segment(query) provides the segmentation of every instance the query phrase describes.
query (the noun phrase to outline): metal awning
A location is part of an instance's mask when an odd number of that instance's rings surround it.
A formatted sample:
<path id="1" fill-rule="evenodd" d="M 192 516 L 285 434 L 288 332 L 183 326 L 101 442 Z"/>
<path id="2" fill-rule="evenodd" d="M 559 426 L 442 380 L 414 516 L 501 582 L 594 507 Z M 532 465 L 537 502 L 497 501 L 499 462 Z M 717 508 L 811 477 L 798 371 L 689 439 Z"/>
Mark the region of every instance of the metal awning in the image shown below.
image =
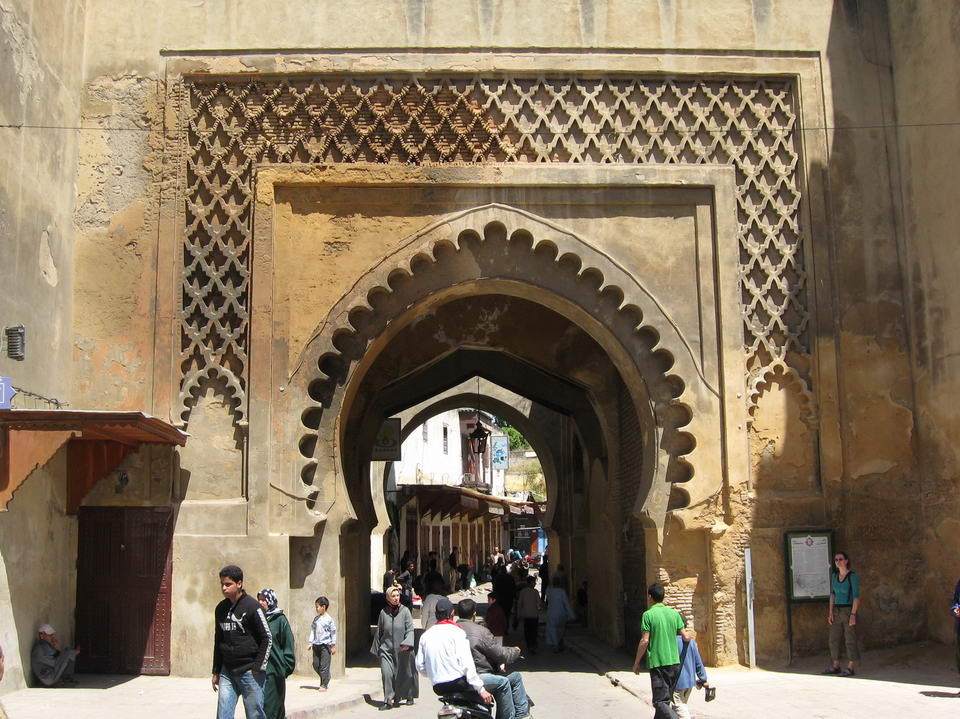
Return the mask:
<path id="1" fill-rule="evenodd" d="M 34 470 L 45 465 L 64 444 L 68 444 L 67 511 L 74 514 L 85 495 L 99 479 L 115 469 L 125 457 L 143 444 L 184 445 L 190 435 L 164 421 L 137 411 L 43 410 L 0 410 L 0 510 L 6 509 L 15 491 Z"/>

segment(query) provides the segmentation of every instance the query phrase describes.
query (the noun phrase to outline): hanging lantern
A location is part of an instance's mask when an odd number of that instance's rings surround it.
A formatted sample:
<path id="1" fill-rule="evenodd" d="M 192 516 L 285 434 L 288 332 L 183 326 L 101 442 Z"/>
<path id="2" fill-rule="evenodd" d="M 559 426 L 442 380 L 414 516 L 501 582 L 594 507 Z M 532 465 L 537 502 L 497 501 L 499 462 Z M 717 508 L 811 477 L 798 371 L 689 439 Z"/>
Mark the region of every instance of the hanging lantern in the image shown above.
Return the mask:
<path id="1" fill-rule="evenodd" d="M 471 451 L 475 455 L 484 455 L 487 442 L 490 432 L 484 429 L 480 421 L 479 412 L 478 413 L 477 422 L 474 430 L 468 435 L 468 439 Z"/>

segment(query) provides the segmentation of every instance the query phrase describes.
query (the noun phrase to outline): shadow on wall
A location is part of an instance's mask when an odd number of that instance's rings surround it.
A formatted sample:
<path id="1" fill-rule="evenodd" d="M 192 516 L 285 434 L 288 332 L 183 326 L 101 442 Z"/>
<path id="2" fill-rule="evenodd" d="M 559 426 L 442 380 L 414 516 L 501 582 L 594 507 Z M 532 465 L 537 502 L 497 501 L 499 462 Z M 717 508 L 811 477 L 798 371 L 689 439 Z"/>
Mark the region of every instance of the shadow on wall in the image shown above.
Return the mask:
<path id="1" fill-rule="evenodd" d="M 816 428 L 811 400 L 799 378 L 781 369 L 775 371 L 758 388 L 750 434 L 752 473 L 756 500 L 753 509 L 753 570 L 755 582 L 755 617 L 757 660 L 760 665 L 782 666 L 790 659 L 790 648 L 787 642 L 787 611 L 792 611 L 794 653 L 802 655 L 827 651 L 826 602 L 788 604 L 786 593 L 786 566 L 784 554 L 784 532 L 797 529 L 830 529 L 819 474 Z M 746 626 L 745 602 L 737 602 L 744 622 L 739 626 Z"/>
<path id="2" fill-rule="evenodd" d="M 949 592 L 928 602 L 919 590 L 926 576 L 920 546 L 926 522 L 920 473 L 915 469 L 913 384 L 905 312 L 905 289 L 895 204 L 899 199 L 899 169 L 892 157 L 896 150 L 895 114 L 887 4 L 847 1 L 835 3 L 827 54 L 835 113 L 826 168 L 814 167 L 810 175 L 823 174 L 834 242 L 833 267 L 838 276 L 832 329 L 839 351 L 840 433 L 843 457 L 842 486 L 824 487 L 838 547 L 850 553 L 851 565 L 860 577 L 865 599 L 861 614 L 861 641 L 868 646 L 885 646 L 922 639 L 927 607 L 944 607 L 950 602 Z M 904 539 L 891 544 L 891 536 Z"/>
<path id="3" fill-rule="evenodd" d="M 65 515 L 66 499 L 66 447 L 60 449 L 46 466 L 33 472 L 17 491 L 6 512 L 0 513 L 0 549 L 4 573 L 0 580 L 0 608 L 4 603 L 4 588 L 9 594 L 9 615 L 13 625 L 0 628 L 0 639 L 4 647 L 6 669 L 0 691 L 17 689 L 34 681 L 30 675 L 30 653 L 37 636 L 37 627 L 43 623 L 50 623 L 56 628 L 63 644 L 72 645 L 74 636 L 73 613 L 75 598 L 77 527 L 76 518 Z"/>

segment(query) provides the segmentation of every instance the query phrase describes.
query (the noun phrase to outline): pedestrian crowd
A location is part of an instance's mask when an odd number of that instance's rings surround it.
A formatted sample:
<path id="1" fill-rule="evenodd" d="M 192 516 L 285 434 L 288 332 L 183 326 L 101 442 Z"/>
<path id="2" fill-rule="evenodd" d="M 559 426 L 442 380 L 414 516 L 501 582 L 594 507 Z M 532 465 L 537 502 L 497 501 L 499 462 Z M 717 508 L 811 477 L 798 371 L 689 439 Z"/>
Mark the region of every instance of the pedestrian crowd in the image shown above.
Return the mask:
<path id="1" fill-rule="evenodd" d="M 507 667 L 521 657 L 521 648 L 503 645 L 510 628 L 522 627 L 526 652 L 537 654 L 540 614 L 545 608 L 547 645 L 555 652 L 563 651 L 566 624 L 577 619 L 585 623 L 588 598 L 586 581 L 577 589 L 575 606 L 571 605 L 562 564 L 551 576 L 547 554 L 535 565 L 536 575 L 530 573 L 531 564 L 512 550 L 505 556 L 497 547 L 480 570 L 458 562 L 455 547 L 441 571 L 435 551 L 429 554 L 426 571 L 418 575 L 408 555 L 384 576 L 384 605 L 378 616 L 370 651 L 379 661 L 384 689 L 380 711 L 415 702 L 419 695 L 419 674 L 427 676 L 436 695 L 496 705 L 496 719 L 528 719 L 532 704 L 519 673 Z M 218 694 L 217 719 L 233 718 L 237 703 L 242 700 L 248 719 L 283 719 L 285 715 L 285 683 L 296 667 L 295 636 L 274 590 L 265 587 L 252 598 L 243 588 L 243 570 L 230 564 L 218 572 L 223 599 L 215 608 L 212 687 Z M 717 692 L 708 680 L 692 627 L 677 610 L 665 605 L 665 588 L 658 582 L 647 588 L 651 605 L 642 615 L 633 671 L 638 674 L 645 660 L 650 677 L 655 719 L 689 719 L 688 704 L 694 689 L 704 690 L 706 701 L 712 701 Z M 860 658 L 857 631 L 861 594 L 860 581 L 845 551 L 834 553 L 827 618 L 831 661 L 823 675 L 855 676 Z M 61 647 L 55 628 L 43 623 L 31 653 L 31 670 L 42 686 L 75 685 L 74 665 L 81 648 Z M 325 595 L 317 598 L 308 641 L 321 692 L 329 688 L 331 660 L 337 649 L 337 628 Z M 468 597 L 454 606 L 446 594 L 476 587 L 478 578 L 492 583 L 483 624 L 477 622 L 478 604 Z M 956 582 L 951 608 L 956 630 L 956 665 L 960 673 L 960 581 Z M 419 633 L 410 606 L 423 594 Z M 3 654 L 0 648 L 0 677 L 3 670 Z M 848 666 L 841 667 L 844 649 Z"/>

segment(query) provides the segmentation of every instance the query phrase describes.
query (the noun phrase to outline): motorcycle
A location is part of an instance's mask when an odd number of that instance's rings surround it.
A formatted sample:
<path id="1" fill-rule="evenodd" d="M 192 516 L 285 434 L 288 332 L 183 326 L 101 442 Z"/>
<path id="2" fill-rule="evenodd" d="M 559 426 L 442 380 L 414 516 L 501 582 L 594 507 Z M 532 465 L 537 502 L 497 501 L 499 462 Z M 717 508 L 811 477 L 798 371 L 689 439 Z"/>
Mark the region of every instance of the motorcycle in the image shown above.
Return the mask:
<path id="1" fill-rule="evenodd" d="M 478 701 L 476 693 L 452 693 L 438 696 L 442 705 L 437 715 L 438 719 L 492 719 L 492 704 L 488 704 Z"/>

